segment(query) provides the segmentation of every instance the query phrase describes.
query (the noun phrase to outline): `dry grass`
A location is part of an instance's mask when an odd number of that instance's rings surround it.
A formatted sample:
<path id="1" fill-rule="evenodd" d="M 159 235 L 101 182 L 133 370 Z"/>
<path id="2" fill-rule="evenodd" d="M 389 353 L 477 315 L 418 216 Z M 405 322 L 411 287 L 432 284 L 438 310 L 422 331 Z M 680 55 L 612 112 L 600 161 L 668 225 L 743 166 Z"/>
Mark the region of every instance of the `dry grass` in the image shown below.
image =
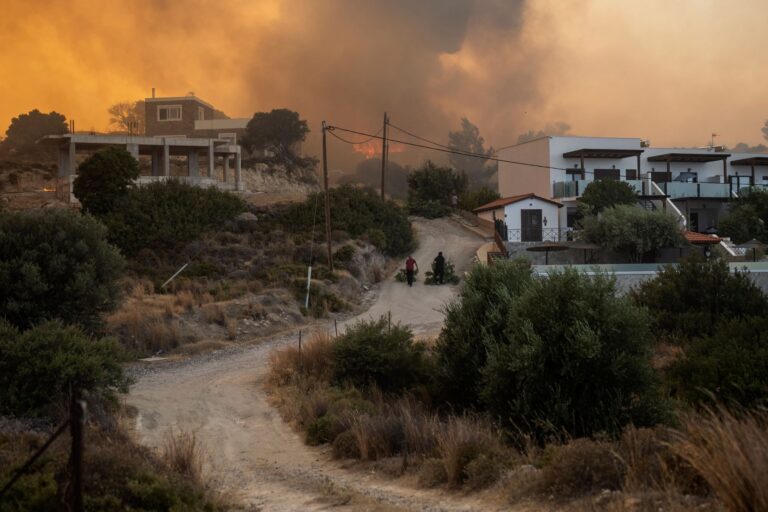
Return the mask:
<path id="1" fill-rule="evenodd" d="M 202 476 L 203 464 L 205 456 L 204 450 L 195 433 L 178 430 L 177 432 L 171 431 L 166 436 L 162 453 L 163 459 L 171 470 L 182 475 L 196 484 L 202 483 Z"/>
<path id="2" fill-rule="evenodd" d="M 597 441 L 586 438 L 580 438 L 572 441 L 565 445 L 555 448 L 550 461 L 543 471 L 543 484 L 546 489 L 561 496 L 578 496 L 605 489 L 616 490 L 620 489 L 625 475 L 625 466 L 616 454 L 613 444 L 603 441 Z"/>
<path id="3" fill-rule="evenodd" d="M 485 421 L 475 416 L 466 415 L 464 416 L 451 416 L 441 427 L 437 440 L 438 451 L 444 463 L 448 482 L 451 487 L 458 487 L 468 479 L 467 467 L 470 463 L 482 456 L 499 459 L 504 458 L 508 451 L 504 446 L 497 432 Z"/>
<path id="4" fill-rule="evenodd" d="M 227 334 L 228 339 L 232 341 L 236 340 L 238 332 L 238 327 L 239 323 L 237 319 L 233 318 L 227 317 L 225 321 L 225 327 Z"/>
<path id="5" fill-rule="evenodd" d="M 762 411 L 735 414 L 723 408 L 707 411 L 703 414 L 690 414 L 682 417 L 682 428 L 672 446 L 673 451 L 690 464 L 708 483 L 727 510 L 737 512 L 768 510 L 768 425 L 768 412 Z"/>
<path id="6" fill-rule="evenodd" d="M 214 323 L 223 326 L 225 326 L 227 318 L 228 318 L 225 310 L 222 305 L 215 303 L 210 304 L 206 304 L 202 309 L 203 317 L 206 322 L 210 324 Z"/>
<path id="7" fill-rule="evenodd" d="M 270 356 L 270 383 L 279 386 L 283 386 L 297 383 L 299 379 L 313 379 L 319 382 L 326 382 L 331 378 L 332 364 L 332 351 L 333 341 L 329 334 L 322 332 L 317 332 L 306 342 L 302 344 L 301 350 L 299 350 L 298 343 L 273 352 Z"/>

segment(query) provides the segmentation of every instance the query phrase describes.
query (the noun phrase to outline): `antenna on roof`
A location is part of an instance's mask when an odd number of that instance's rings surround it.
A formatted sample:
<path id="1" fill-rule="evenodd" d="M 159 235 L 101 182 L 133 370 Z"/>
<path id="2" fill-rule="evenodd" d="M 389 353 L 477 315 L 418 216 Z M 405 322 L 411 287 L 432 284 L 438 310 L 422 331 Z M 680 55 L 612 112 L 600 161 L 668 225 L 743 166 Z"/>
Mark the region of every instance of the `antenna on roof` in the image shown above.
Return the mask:
<path id="1" fill-rule="evenodd" d="M 189 91 L 187 94 L 187 96 L 195 96 L 195 95 L 194 91 Z"/>
<path id="2" fill-rule="evenodd" d="M 155 97 L 155 87 L 152 87 L 152 99 L 155 99 L 156 95 Z"/>

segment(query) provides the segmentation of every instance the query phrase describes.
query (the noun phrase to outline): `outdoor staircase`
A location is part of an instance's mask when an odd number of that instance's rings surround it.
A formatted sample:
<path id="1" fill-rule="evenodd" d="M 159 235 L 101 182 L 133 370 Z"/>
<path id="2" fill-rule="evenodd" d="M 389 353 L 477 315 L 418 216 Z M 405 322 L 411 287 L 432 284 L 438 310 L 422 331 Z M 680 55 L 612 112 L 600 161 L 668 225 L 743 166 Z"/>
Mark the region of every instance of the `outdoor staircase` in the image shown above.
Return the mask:
<path id="1" fill-rule="evenodd" d="M 638 202 L 639 206 L 646 210 L 651 211 L 655 210 L 656 208 L 652 200 L 648 199 L 640 199 Z"/>

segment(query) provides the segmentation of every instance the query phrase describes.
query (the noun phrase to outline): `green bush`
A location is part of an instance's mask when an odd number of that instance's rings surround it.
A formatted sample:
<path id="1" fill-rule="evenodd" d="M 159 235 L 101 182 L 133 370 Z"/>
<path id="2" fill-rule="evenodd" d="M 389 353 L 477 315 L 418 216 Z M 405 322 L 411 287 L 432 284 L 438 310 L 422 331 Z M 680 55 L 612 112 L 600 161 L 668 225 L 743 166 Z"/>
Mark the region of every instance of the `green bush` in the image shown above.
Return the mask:
<path id="1" fill-rule="evenodd" d="M 179 249 L 181 245 L 197 238 L 206 231 L 222 225 L 226 221 L 245 210 L 245 202 L 236 195 L 211 188 L 205 189 L 172 180 L 164 182 L 153 183 L 128 190 L 122 200 L 118 201 L 110 212 L 100 218 L 108 227 L 110 240 L 126 254 L 133 256 L 143 249 L 172 252 Z"/>
<path id="2" fill-rule="evenodd" d="M 614 207 L 620 205 L 635 205 L 637 202 L 637 196 L 633 188 L 627 183 L 622 181 L 608 180 L 592 181 L 586 187 L 579 202 L 582 212 L 591 215 L 597 215 L 607 208 Z"/>
<path id="3" fill-rule="evenodd" d="M 653 330 L 659 336 L 690 338 L 706 336 L 714 332 L 715 325 L 720 321 L 751 316 L 768 315 L 768 298 L 752 281 L 747 272 L 731 272 L 726 262 L 719 260 L 705 260 L 700 257 L 692 257 L 675 266 L 667 266 L 653 279 L 643 283 L 631 292 L 632 300 L 650 311 Z"/>
<path id="4" fill-rule="evenodd" d="M 526 260 L 502 261 L 490 266 L 476 264 L 468 275 L 457 299 L 446 306 L 445 323 L 435 347 L 437 379 L 436 393 L 445 401 L 458 408 L 472 408 L 478 405 L 481 370 L 486 365 L 486 355 L 488 348 L 502 342 L 507 322 L 507 316 L 513 301 L 531 281 L 531 268 Z"/>
<path id="5" fill-rule="evenodd" d="M 680 397 L 692 403 L 713 405 L 714 401 L 746 408 L 752 408 L 768 405 L 768 317 L 758 317 L 740 318 L 722 322 L 713 334 L 694 341 L 687 347 L 683 358 L 676 361 L 668 370 L 672 386 Z"/>
<path id="6" fill-rule="evenodd" d="M 768 241 L 768 233 L 765 227 L 768 220 L 768 192 L 758 188 L 739 191 L 739 197 L 733 203 L 728 213 L 718 223 L 719 235 L 732 238 L 735 243 L 742 243 L 754 238 L 764 241 Z"/>
<path id="7" fill-rule="evenodd" d="M 674 218 L 661 211 L 648 211 L 637 206 L 622 205 L 604 209 L 599 217 L 588 217 L 582 220 L 584 236 L 586 240 L 623 255 L 632 262 L 642 261 L 643 257 L 665 247 L 677 247 L 683 244 L 683 240 Z"/>
<path id="8" fill-rule="evenodd" d="M 460 282 L 460 278 L 455 272 L 455 268 L 453 263 L 446 259 L 444 269 L 444 274 L 442 284 L 451 284 L 455 285 Z M 435 263 L 433 262 L 431 266 L 432 267 L 432 271 L 427 272 L 425 276 L 425 285 L 439 285 L 435 277 Z"/>
<path id="9" fill-rule="evenodd" d="M 653 425 L 664 419 L 665 405 L 659 394 L 655 375 L 650 363 L 651 339 L 646 312 L 626 298 L 617 296 L 614 279 L 599 275 L 591 277 L 571 270 L 536 279 L 512 303 L 505 315 L 506 325 L 501 342 L 488 347 L 488 362 L 482 370 L 483 379 L 481 397 L 488 410 L 502 422 L 520 428 L 542 439 L 551 434 L 567 433 L 572 436 L 588 436 L 598 432 L 619 433 L 624 425 L 631 423 L 640 426 Z"/>
<path id="10" fill-rule="evenodd" d="M 73 192 L 82 205 L 83 210 L 94 215 L 103 215 L 115 208 L 125 196 L 127 191 L 135 186 L 135 181 L 139 176 L 139 170 L 138 161 L 124 149 L 109 147 L 98 151 L 83 162 L 78 168 L 78 172 L 73 184 Z"/>
<path id="11" fill-rule="evenodd" d="M 496 200 L 500 198 L 500 196 L 498 192 L 486 186 L 483 186 L 479 188 L 471 191 L 464 192 L 459 199 L 459 207 L 464 210 L 470 211 Z"/>
<path id="12" fill-rule="evenodd" d="M 41 415 L 51 412 L 52 408 L 62 402 L 72 386 L 113 399 L 117 391 L 126 392 L 128 382 L 119 363 L 123 356 L 122 350 L 114 339 L 92 340 L 77 328 L 65 326 L 58 322 L 48 322 L 21 333 L 8 323 L 0 320 L 0 413 L 22 416 Z"/>
<path id="13" fill-rule="evenodd" d="M 69 210 L 52 209 L 13 213 L 0 213 L 0 313 L 0 317 L 24 329 L 46 320 L 59 318 L 69 323 L 76 323 L 90 329 L 101 325 L 101 315 L 116 308 L 119 302 L 121 289 L 118 282 L 123 272 L 124 262 L 117 250 L 106 241 L 106 228 L 91 217 Z"/>
<path id="14" fill-rule="evenodd" d="M 408 177 L 408 207 L 411 214 L 432 218 L 445 216 L 451 212 L 453 197 L 462 195 L 467 188 L 467 179 L 464 173 L 460 174 L 448 167 L 439 167 L 430 161 L 427 161 L 422 168 L 413 171 Z"/>
<path id="15" fill-rule="evenodd" d="M 379 195 L 371 189 L 345 185 L 331 190 L 331 220 L 334 230 L 341 230 L 356 238 L 366 236 L 376 245 L 392 256 L 402 255 L 410 251 L 414 244 L 413 232 L 405 211 L 391 201 L 382 201 Z M 295 233 L 311 233 L 315 221 L 315 231 L 319 241 L 325 225 L 323 213 L 324 205 L 324 194 L 311 195 L 304 203 L 292 204 L 284 214 L 283 222 L 285 230 Z"/>
<path id="16" fill-rule="evenodd" d="M 410 330 L 398 324 L 390 324 L 387 318 L 383 316 L 379 320 L 359 321 L 349 328 L 333 344 L 333 374 L 335 383 L 364 387 L 372 384 L 386 392 L 398 392 L 425 382 L 429 375 L 428 362 L 426 356 L 426 348 L 423 343 L 414 341 Z"/>

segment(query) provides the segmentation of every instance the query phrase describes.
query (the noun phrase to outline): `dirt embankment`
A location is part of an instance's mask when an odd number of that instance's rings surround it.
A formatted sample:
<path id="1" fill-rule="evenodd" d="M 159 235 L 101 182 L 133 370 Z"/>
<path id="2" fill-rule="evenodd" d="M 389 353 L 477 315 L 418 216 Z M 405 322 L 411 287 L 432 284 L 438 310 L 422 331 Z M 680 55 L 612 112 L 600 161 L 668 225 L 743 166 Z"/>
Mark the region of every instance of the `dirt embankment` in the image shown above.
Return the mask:
<path id="1" fill-rule="evenodd" d="M 158 447 L 169 428 L 181 428 L 195 432 L 209 449 L 208 470 L 233 498 L 257 509 L 274 511 L 319 510 L 334 506 L 347 510 L 488 510 L 488 503 L 481 504 L 471 498 L 406 487 L 376 473 L 366 474 L 347 471 L 331 460 L 327 450 L 305 446 L 298 434 L 285 424 L 270 404 L 261 383 L 268 371 L 269 355 L 272 350 L 298 341 L 295 333 L 271 338 L 260 344 L 221 351 L 185 362 L 151 368 L 137 368 L 137 380 L 127 401 L 137 410 L 135 429 L 140 443 Z M 367 312 L 346 322 L 392 312 L 393 319 L 411 327 L 418 335 L 436 334 L 443 322 L 442 305 L 456 295 L 457 286 L 427 287 L 420 281 L 410 288 L 390 277 L 381 284 L 375 301 Z M 459 273 L 469 268 L 475 251 L 484 240 L 449 220 L 441 219 L 432 221 L 416 220 L 414 224 L 419 236 L 420 246 L 414 255 L 424 273 L 439 250 L 455 263 Z M 319 328 L 332 329 L 327 324 L 319 324 Z"/>

